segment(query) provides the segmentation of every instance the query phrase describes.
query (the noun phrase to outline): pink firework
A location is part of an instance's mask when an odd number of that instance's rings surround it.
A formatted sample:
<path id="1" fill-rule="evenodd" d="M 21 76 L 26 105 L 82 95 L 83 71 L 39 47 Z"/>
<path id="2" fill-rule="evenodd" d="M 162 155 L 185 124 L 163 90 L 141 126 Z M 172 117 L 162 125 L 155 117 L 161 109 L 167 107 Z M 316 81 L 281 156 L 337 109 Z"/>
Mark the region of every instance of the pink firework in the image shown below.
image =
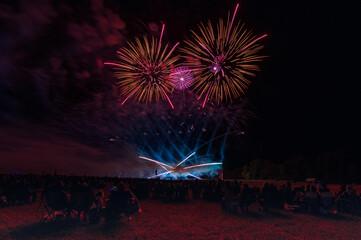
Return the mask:
<path id="1" fill-rule="evenodd" d="M 183 90 L 188 89 L 191 84 L 193 79 L 193 75 L 192 70 L 186 67 L 178 67 L 180 68 L 176 68 L 173 73 L 170 74 L 170 79 L 171 81 L 174 85 L 176 89 Z"/>

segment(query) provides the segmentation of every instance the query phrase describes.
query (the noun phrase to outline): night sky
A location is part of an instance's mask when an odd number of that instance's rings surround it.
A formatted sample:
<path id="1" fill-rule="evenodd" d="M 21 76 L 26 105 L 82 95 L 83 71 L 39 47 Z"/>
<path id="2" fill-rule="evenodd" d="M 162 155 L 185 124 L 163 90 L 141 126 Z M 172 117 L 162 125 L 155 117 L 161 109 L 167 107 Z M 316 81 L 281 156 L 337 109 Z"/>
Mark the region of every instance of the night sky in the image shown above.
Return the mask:
<path id="1" fill-rule="evenodd" d="M 357 111 L 356 101 L 358 94 L 356 84 L 360 78 L 356 74 L 358 17 L 354 6 L 329 1 L 233 1 L 229 0 L 219 1 L 160 1 L 93 1 L 3 1 L 0 5 L 0 118 L 1 126 L 0 157 L 1 164 L 0 171 L 5 172 L 22 168 L 37 171 L 43 168 L 54 170 L 59 168 L 62 157 L 67 159 L 62 165 L 74 164 L 74 172 L 63 166 L 63 173 L 87 173 L 102 174 L 108 170 L 95 171 L 105 165 L 110 169 L 115 166 L 111 156 L 104 151 L 104 145 L 111 136 L 111 130 L 116 128 L 116 122 L 121 120 L 114 105 L 118 97 L 111 69 L 103 67 L 102 62 L 115 59 L 115 51 L 127 41 L 144 34 L 158 35 L 161 21 L 166 24 L 165 40 L 171 43 L 185 40 L 201 21 L 216 21 L 220 18 L 226 18 L 228 11 L 232 12 L 238 2 L 240 6 L 236 19 L 243 22 L 259 36 L 268 33 L 268 38 L 261 40 L 265 47 L 261 53 L 268 56 L 260 65 L 261 69 L 254 78 L 246 95 L 257 118 L 248 123 L 242 144 L 235 142 L 227 147 L 227 167 L 237 168 L 255 158 L 267 159 L 277 163 L 296 155 L 316 156 L 328 152 L 347 152 L 352 154 L 356 153 Z M 90 167 L 82 167 L 89 157 L 92 163 Z M 125 168 L 133 165 L 125 160 L 120 160 Z M 129 151 L 123 149 L 121 159 L 126 158 Z M 52 159 L 52 164 L 46 164 L 47 159 Z M 109 116 L 105 121 L 101 116 Z"/>

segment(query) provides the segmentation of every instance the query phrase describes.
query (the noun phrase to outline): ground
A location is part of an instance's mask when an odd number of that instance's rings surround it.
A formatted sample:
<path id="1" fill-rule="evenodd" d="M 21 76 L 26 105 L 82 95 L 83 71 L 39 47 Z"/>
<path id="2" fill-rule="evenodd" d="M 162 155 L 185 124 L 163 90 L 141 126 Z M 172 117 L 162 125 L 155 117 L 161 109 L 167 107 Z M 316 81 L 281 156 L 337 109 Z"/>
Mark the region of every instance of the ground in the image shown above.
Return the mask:
<path id="1" fill-rule="evenodd" d="M 248 214 L 234 214 L 222 212 L 220 204 L 207 202 L 199 200 L 192 200 L 188 203 L 176 204 L 167 204 L 154 200 L 144 200 L 140 202 L 142 212 L 133 216 L 129 222 L 125 219 L 113 225 L 107 225 L 102 221 L 94 226 L 74 220 L 67 222 L 60 220 L 55 220 L 49 223 L 40 223 L 38 219 L 39 213 L 38 204 L 14 206 L 0 209 L 0 239 L 130 239 L 195 239 L 199 240 L 204 239 L 278 239 L 361 239 L 361 216 L 342 214 L 331 217 L 324 217 L 288 212 L 284 210 L 273 210 L 267 214 L 254 209 Z"/>

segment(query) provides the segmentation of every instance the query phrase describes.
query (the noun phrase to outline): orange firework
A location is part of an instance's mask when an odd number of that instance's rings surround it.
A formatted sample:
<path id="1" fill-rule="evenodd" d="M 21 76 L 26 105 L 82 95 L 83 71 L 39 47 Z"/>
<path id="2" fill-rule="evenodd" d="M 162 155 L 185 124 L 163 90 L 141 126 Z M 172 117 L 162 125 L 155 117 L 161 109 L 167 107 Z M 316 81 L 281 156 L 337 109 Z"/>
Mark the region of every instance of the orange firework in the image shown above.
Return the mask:
<path id="1" fill-rule="evenodd" d="M 153 37 L 150 41 L 145 35 L 142 40 L 138 38 L 135 39 L 135 43 L 131 42 L 128 43 L 128 47 L 121 48 L 117 53 L 120 62 L 107 62 L 103 64 L 115 66 L 115 75 L 118 80 L 117 85 L 122 89 L 122 93 L 126 96 L 122 103 L 122 105 L 130 98 L 136 99 L 140 102 L 150 103 L 152 100 L 159 101 L 159 99 L 167 99 L 172 108 L 174 107 L 167 93 L 171 92 L 174 86 L 170 79 L 170 75 L 172 72 L 172 67 L 179 58 L 178 56 L 171 56 L 174 50 L 179 43 L 175 44 L 172 49 L 168 51 L 169 43 L 162 47 L 162 38 L 164 30 L 164 24 L 163 24 L 160 38 L 158 42 Z"/>
<path id="2" fill-rule="evenodd" d="M 203 107 L 208 100 L 214 100 L 219 104 L 223 101 L 230 101 L 241 98 L 250 83 L 248 76 L 255 76 L 255 72 L 260 70 L 257 64 L 265 57 L 257 54 L 264 47 L 256 42 L 268 35 L 258 37 L 251 32 L 245 29 L 243 24 L 239 23 L 232 28 L 233 22 L 239 5 L 238 4 L 230 21 L 230 13 L 228 17 L 226 24 L 221 18 L 215 30 L 209 21 L 207 26 L 201 23 L 199 27 L 200 33 L 192 32 L 193 39 L 185 41 L 186 46 L 180 50 L 185 54 L 186 64 L 193 72 L 195 76 L 192 84 L 192 88 L 200 97 L 205 96 L 203 102 Z"/>

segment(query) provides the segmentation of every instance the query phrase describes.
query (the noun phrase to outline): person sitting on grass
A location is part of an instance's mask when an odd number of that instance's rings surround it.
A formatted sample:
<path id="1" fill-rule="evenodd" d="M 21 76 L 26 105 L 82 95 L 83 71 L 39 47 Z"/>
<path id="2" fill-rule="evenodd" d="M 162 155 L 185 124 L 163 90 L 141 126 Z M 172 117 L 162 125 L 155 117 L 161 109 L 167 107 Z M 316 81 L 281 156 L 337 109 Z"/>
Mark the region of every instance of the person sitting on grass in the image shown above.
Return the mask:
<path id="1" fill-rule="evenodd" d="M 337 194 L 337 197 L 335 201 L 336 203 L 338 213 L 339 212 L 349 212 L 351 208 L 350 207 L 350 201 L 348 197 L 349 197 L 346 189 L 346 185 L 342 185 L 340 186 L 340 190 Z"/>
<path id="2" fill-rule="evenodd" d="M 89 223 L 91 224 L 95 224 L 99 222 L 101 218 L 101 216 L 105 207 L 104 200 L 104 192 L 101 190 L 99 190 L 96 194 L 92 206 L 90 207 L 89 216 Z"/>
<path id="3" fill-rule="evenodd" d="M 350 207 L 351 212 L 358 212 L 361 208 L 360 202 L 356 192 L 353 187 L 349 185 L 348 187 L 347 185 L 347 198 L 349 199 Z"/>
<path id="4" fill-rule="evenodd" d="M 85 223 L 87 221 L 88 213 L 91 206 L 94 200 L 94 194 L 92 188 L 86 182 L 82 182 L 84 183 L 73 185 L 70 194 L 70 204 L 71 210 L 75 210 L 76 212 L 76 216 L 79 221 L 82 217 L 82 219 Z"/>
<path id="5" fill-rule="evenodd" d="M 222 202 L 221 200 L 222 211 L 228 211 L 234 213 L 238 213 L 239 211 L 238 212 L 239 207 L 237 201 L 237 195 L 232 191 L 232 187 L 230 182 L 228 180 L 225 184 L 223 193 Z"/>
<path id="6" fill-rule="evenodd" d="M 260 202 L 262 206 L 264 212 L 268 212 L 270 207 L 271 195 L 270 188 L 268 183 L 264 183 L 264 184 L 261 195 L 260 196 Z"/>
<path id="7" fill-rule="evenodd" d="M 244 212 L 248 212 L 247 213 L 249 212 L 248 206 L 249 207 L 254 199 L 253 193 L 251 189 L 248 186 L 248 184 L 244 184 L 240 194 L 239 203 L 240 208 L 244 214 Z"/>
<path id="8" fill-rule="evenodd" d="M 126 190 L 125 187 L 124 183 L 120 182 L 118 185 L 112 192 L 109 197 L 109 199 L 106 204 L 106 213 L 105 218 L 106 222 L 110 222 L 119 220 L 121 216 L 127 215 L 129 220 L 129 216 L 137 211 L 138 211 L 138 201 L 134 194 L 129 190 Z"/>
<path id="9" fill-rule="evenodd" d="M 313 186 L 311 187 L 311 191 L 306 191 L 305 194 L 305 210 L 306 212 L 310 212 L 314 214 L 318 214 L 320 210 L 319 200 L 320 198 L 319 194 L 316 192 L 316 188 L 317 187 Z"/>
<path id="10" fill-rule="evenodd" d="M 326 185 L 325 183 L 322 188 L 320 190 L 320 213 L 323 215 L 327 215 L 331 213 L 333 214 L 335 213 L 335 209 L 334 204 L 335 199 L 333 195 L 329 190 Z"/>

